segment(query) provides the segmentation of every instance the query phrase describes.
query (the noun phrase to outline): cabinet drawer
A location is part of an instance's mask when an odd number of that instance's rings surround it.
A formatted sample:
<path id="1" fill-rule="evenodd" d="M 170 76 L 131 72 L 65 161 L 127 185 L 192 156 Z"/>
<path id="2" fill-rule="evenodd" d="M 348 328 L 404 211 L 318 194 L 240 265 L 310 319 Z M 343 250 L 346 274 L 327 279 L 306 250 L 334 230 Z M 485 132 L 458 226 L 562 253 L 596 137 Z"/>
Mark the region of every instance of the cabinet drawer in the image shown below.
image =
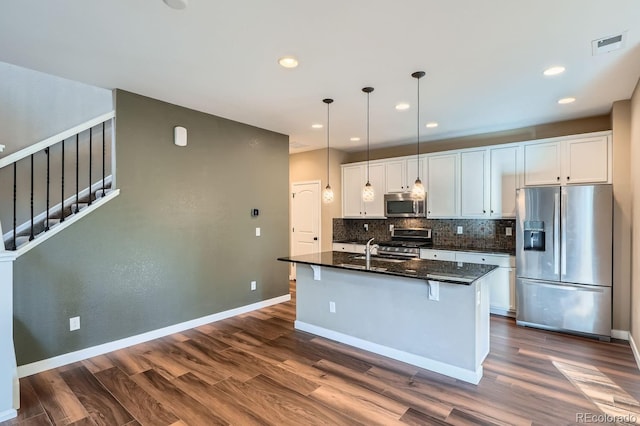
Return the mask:
<path id="1" fill-rule="evenodd" d="M 333 251 L 345 252 L 354 253 L 354 246 L 353 244 L 343 243 L 335 243 L 334 241 L 333 246 Z"/>
<path id="2" fill-rule="evenodd" d="M 446 261 L 455 261 L 456 253 L 452 251 L 435 250 L 427 249 L 421 249 L 420 253 L 420 257 L 423 259 L 437 260 Z"/>
<path id="3" fill-rule="evenodd" d="M 455 258 L 456 261 L 471 263 L 484 264 L 496 265 L 502 267 L 512 267 L 511 256 L 503 255 L 505 256 L 478 253 L 458 252 Z"/>

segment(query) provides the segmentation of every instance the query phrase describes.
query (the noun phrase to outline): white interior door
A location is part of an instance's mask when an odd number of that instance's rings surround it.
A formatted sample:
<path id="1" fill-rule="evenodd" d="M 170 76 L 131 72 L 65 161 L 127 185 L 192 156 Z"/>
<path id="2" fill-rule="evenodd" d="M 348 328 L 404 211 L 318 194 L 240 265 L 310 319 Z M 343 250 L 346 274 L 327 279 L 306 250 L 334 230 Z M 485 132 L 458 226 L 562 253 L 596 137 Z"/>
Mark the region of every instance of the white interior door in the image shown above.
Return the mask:
<path id="1" fill-rule="evenodd" d="M 320 213 L 321 209 L 320 198 L 320 181 L 292 183 L 291 226 L 291 256 L 308 254 L 320 251 Z M 295 279 L 295 265 L 291 270 L 291 279 Z"/>

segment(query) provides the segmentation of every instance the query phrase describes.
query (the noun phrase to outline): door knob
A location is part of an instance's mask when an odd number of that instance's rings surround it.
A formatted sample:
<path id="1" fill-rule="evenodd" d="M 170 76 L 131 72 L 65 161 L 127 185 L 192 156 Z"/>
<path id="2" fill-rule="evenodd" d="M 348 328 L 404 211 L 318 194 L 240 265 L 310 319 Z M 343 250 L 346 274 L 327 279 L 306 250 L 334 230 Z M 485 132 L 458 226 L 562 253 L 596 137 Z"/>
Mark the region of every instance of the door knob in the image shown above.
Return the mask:
<path id="1" fill-rule="evenodd" d="M 316 241 L 318 240 L 318 237 L 314 237 L 313 240 Z"/>

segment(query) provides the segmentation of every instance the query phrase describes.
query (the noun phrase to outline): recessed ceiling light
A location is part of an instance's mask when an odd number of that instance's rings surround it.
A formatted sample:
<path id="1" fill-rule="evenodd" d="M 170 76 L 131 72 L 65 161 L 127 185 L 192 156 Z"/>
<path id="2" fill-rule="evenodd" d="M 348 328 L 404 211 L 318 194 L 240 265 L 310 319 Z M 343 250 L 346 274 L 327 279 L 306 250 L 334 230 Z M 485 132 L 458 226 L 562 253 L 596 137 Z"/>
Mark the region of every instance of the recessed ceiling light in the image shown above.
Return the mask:
<path id="1" fill-rule="evenodd" d="M 545 70 L 543 73 L 546 76 L 552 76 L 560 74 L 564 72 L 565 71 L 565 67 L 561 66 L 553 66 L 555 67 L 551 67 Z"/>
<path id="2" fill-rule="evenodd" d="M 282 67 L 287 68 L 294 68 L 298 66 L 298 60 L 292 56 L 286 56 L 279 59 L 278 62 Z"/>
<path id="3" fill-rule="evenodd" d="M 173 9 L 180 10 L 182 10 L 186 8 L 188 4 L 188 0 L 163 0 L 166 5 Z"/>
<path id="4" fill-rule="evenodd" d="M 360 141 L 360 138 L 358 137 L 352 137 L 351 136 L 350 141 L 355 142 Z"/>
<path id="5" fill-rule="evenodd" d="M 567 97 L 558 100 L 558 104 L 568 104 L 572 103 L 576 101 L 576 98 L 572 97 Z"/>
<path id="6" fill-rule="evenodd" d="M 430 128 L 434 128 L 438 127 L 438 123 L 436 122 L 430 122 L 426 124 L 425 127 Z"/>
<path id="7" fill-rule="evenodd" d="M 314 129 L 319 129 L 323 128 L 323 125 L 321 124 L 315 123 L 317 124 L 312 124 L 311 128 L 312 127 Z"/>
<path id="8" fill-rule="evenodd" d="M 397 105 L 396 103 L 395 109 L 401 111 L 406 110 L 410 108 L 410 105 L 407 103 L 398 103 Z"/>

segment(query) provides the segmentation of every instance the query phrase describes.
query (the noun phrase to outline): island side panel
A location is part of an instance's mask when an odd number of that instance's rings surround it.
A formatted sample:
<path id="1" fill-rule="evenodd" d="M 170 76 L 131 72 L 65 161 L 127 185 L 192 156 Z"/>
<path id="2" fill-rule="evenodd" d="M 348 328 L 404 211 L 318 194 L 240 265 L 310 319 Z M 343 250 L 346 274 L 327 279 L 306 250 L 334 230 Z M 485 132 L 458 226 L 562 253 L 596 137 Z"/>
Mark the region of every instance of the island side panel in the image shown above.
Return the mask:
<path id="1" fill-rule="evenodd" d="M 314 281 L 311 266 L 299 264 L 297 268 L 297 327 L 303 329 L 306 324 L 339 333 L 429 360 L 458 369 L 464 370 L 461 379 L 477 383 L 482 374 L 476 339 L 477 322 L 481 317 L 480 306 L 476 304 L 476 284 L 467 285 L 439 283 L 439 301 L 428 300 L 429 288 L 425 280 L 387 276 L 368 272 L 322 267 L 320 281 Z M 335 302 L 336 312 L 330 313 L 330 302 Z M 486 297 L 486 322 L 489 318 L 488 301 Z M 416 364 L 410 359 L 403 360 Z M 422 364 L 426 368 L 438 370 Z"/>

